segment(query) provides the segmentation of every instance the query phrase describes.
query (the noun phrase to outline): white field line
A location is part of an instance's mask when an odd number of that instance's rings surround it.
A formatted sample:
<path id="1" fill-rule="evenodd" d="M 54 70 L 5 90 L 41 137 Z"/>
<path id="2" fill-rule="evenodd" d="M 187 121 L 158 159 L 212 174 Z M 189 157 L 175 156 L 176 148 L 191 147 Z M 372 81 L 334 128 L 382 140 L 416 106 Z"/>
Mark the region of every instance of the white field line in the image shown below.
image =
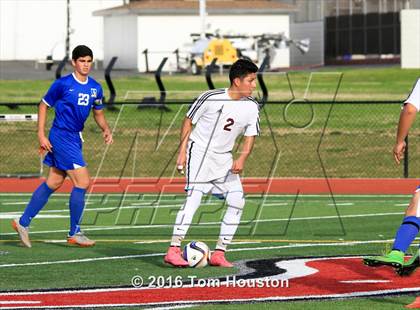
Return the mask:
<path id="1" fill-rule="evenodd" d="M 190 304 L 192 305 L 187 304 L 189 305 L 179 305 L 169 306 L 171 305 L 160 307 L 153 307 L 153 310 L 162 310 L 179 309 L 190 308 L 194 307 L 198 307 L 200 305 L 196 304 Z"/>
<path id="2" fill-rule="evenodd" d="M 328 206 L 335 206 L 333 205 L 340 206 L 350 206 L 354 205 L 354 203 L 350 203 L 350 202 L 348 203 L 342 203 L 328 204 Z"/>
<path id="3" fill-rule="evenodd" d="M 19 199 L 13 199 L 9 200 L 1 200 L 1 205 L 24 205 L 29 203 L 29 200 L 25 199 L 23 201 L 19 201 Z M 133 204 L 141 203 L 140 204 L 152 203 L 157 200 L 136 199 L 135 200 L 133 196 L 133 199 L 124 199 L 124 200 L 125 202 L 129 202 Z M 70 197 L 62 198 L 54 197 L 49 200 L 50 203 L 67 202 L 68 204 L 69 198 Z M 181 203 L 185 200 L 183 196 L 182 198 L 176 199 L 160 199 L 157 201 L 162 202 L 167 202 L 171 201 L 171 202 L 179 200 Z M 101 203 L 103 199 L 99 199 L 95 198 L 96 199 L 86 199 L 86 203 L 92 204 L 95 203 Z M 115 202 L 122 202 L 123 198 L 119 199 L 106 199 L 106 203 Z"/>
<path id="4" fill-rule="evenodd" d="M 259 244 L 262 242 L 260 241 L 252 241 L 254 242 L 248 241 L 236 241 L 238 242 L 233 241 L 232 240 L 231 245 L 235 245 L 250 244 Z"/>
<path id="5" fill-rule="evenodd" d="M 67 218 L 70 216 L 66 215 L 51 215 L 41 214 L 37 216 L 37 218 L 44 219 L 61 218 Z M 20 216 L 22 214 L 20 213 L 11 213 L 9 214 L 0 214 L 0 219 L 14 219 Z"/>
<path id="6" fill-rule="evenodd" d="M 178 200 L 180 203 L 184 203 L 185 197 L 180 197 L 176 199 L 169 197 L 165 199 L 161 197 L 155 197 L 155 200 L 139 199 L 134 197 L 133 196 L 131 200 L 130 197 L 122 197 L 119 199 L 113 199 L 109 198 L 99 199 L 87 199 L 86 204 L 102 203 L 105 199 L 104 205 L 112 202 L 116 202 L 120 203 L 124 200 L 125 203 L 129 203 L 132 205 L 145 205 L 154 203 L 167 202 L 173 202 Z M 361 203 L 372 203 L 372 202 L 376 204 L 381 203 L 388 204 L 393 203 L 388 200 L 376 200 L 372 201 L 372 199 L 358 199 L 357 201 L 349 202 L 344 201 L 342 202 L 337 202 L 334 204 L 338 206 L 343 205 L 357 205 Z M 264 203 L 265 206 L 276 206 L 287 205 L 293 202 L 292 200 L 286 202 L 282 199 L 278 197 L 273 197 L 277 195 L 269 195 L 269 196 L 277 199 L 267 199 L 268 203 Z M 19 201 L 19 199 L 2 199 L 0 204 L 4 206 L 21 205 L 25 205 L 30 202 L 26 199 L 23 201 Z M 299 200 L 299 204 L 318 203 L 326 202 L 326 199 L 311 199 L 308 201 L 305 200 L 303 195 L 301 200 Z M 68 197 L 64 198 L 54 197 L 50 199 L 50 203 L 57 203 L 63 201 L 68 205 Z M 249 198 L 248 203 L 259 203 L 257 199 L 262 199 L 263 197 L 259 197 L 247 195 L 247 198 Z M 400 202 L 394 201 L 392 206 L 408 206 L 409 201 Z M 333 206 L 334 203 L 327 204 Z"/>
<path id="7" fill-rule="evenodd" d="M 164 243 L 168 243 L 168 240 L 150 240 L 146 241 L 140 241 L 132 242 L 135 244 L 147 244 Z M 251 244 L 259 244 L 262 242 L 260 241 L 236 241 L 238 242 L 233 241 L 230 245 L 234 245 Z M 50 240 L 58 243 L 59 242 L 66 242 L 66 240 Z M 45 242 L 49 241 L 47 240 L 43 241 Z"/>
<path id="8" fill-rule="evenodd" d="M 60 264 L 77 263 L 81 263 L 99 261 L 119 260 L 126 259 L 140 258 L 162 256 L 167 253 L 149 253 L 151 254 L 128 255 L 116 256 L 102 257 L 79 259 L 52 261 L 35 262 L 27 263 L 1 264 L 0 268 L 19 267 L 30 266 L 49 265 Z M 380 244 L 393 241 L 393 239 L 386 240 L 378 240 L 358 241 L 354 241 L 334 243 L 321 243 L 299 244 L 276 246 L 259 247 L 247 248 L 229 249 L 228 252 L 254 251 L 271 250 L 275 250 L 289 248 L 298 248 L 311 247 L 328 246 L 326 247 L 335 246 L 352 246 L 362 244 Z"/>
<path id="9" fill-rule="evenodd" d="M 274 202 L 270 202 L 272 201 L 270 200 L 269 199 L 270 203 L 264 203 L 263 206 L 286 206 L 290 204 L 288 203 L 280 202 L 278 203 Z M 289 203 L 291 204 L 293 203 L 291 202 Z"/>
<path id="10" fill-rule="evenodd" d="M 362 204 L 374 202 L 376 205 L 380 203 L 384 203 L 383 207 L 393 207 L 408 206 L 408 202 L 396 203 L 390 204 L 390 200 L 377 200 L 373 201 L 366 199 L 368 200 L 359 200 L 356 202 L 345 202 L 329 203 L 322 206 L 347 206 L 366 207 Z M 125 204 L 129 204 L 131 208 L 132 206 L 138 206 L 161 207 L 163 205 L 155 203 L 167 202 L 171 201 L 172 202 L 177 201 L 177 199 L 160 199 L 157 201 L 152 201 L 133 199 L 135 200 L 128 199 L 124 199 Z M 267 199 L 268 202 L 262 204 L 267 207 L 287 206 L 292 204 L 292 201 L 286 202 L 283 200 Z M 3 206 L 26 205 L 30 202 L 26 201 L 19 202 L 15 200 L 8 202 L 1 202 L 0 204 Z M 299 205 L 316 204 L 321 203 L 325 203 L 325 200 L 314 200 L 312 199 L 308 201 L 302 200 L 299 201 Z M 68 199 L 60 199 L 55 198 L 50 201 L 50 203 L 55 204 L 59 203 L 59 201 L 63 200 L 63 204 L 66 206 L 69 206 Z M 106 199 L 103 205 L 109 204 L 113 202 L 120 204 L 123 199 Z M 85 205 L 101 204 L 103 200 L 87 200 Z M 246 202 L 249 204 L 257 205 L 261 205 L 261 203 L 255 199 L 251 199 Z M 222 204 L 221 200 L 212 202 L 202 204 L 204 205 L 213 205 Z M 183 205 L 184 199 L 179 199 L 179 205 Z M 115 209 L 119 207 L 117 207 L 107 208 L 110 209 Z M 90 210 L 86 209 L 85 212 Z"/>
<path id="11" fill-rule="evenodd" d="M 168 240 L 150 240 L 146 241 L 140 241 L 132 242 L 135 244 L 148 244 L 163 243 L 168 243 Z"/>
<path id="12" fill-rule="evenodd" d="M 139 203 L 166 202 L 173 201 L 185 202 L 185 196 L 180 196 L 175 198 L 154 197 L 156 199 L 141 199 L 134 197 L 108 198 L 99 199 L 96 197 L 90 199 L 86 199 L 87 202 L 100 203 L 104 200 L 106 200 L 106 203 L 113 202 L 120 202 L 123 200 L 134 204 Z M 409 202 L 409 200 L 399 200 L 392 201 L 388 200 L 368 199 L 357 199 L 356 201 L 346 202 L 344 198 L 343 201 L 335 203 L 358 203 L 363 202 L 386 203 L 394 203 L 397 205 L 407 205 Z M 30 203 L 29 202 L 28 198 L 24 198 L 20 197 L 15 199 L 2 199 L 0 194 L 0 200 L 2 205 L 18 205 Z M 267 201 L 275 203 L 285 203 L 285 199 L 288 203 L 294 202 L 293 197 L 274 197 L 274 195 L 269 195 Z M 307 197 L 311 200 L 305 200 L 305 196 L 303 194 L 299 200 L 300 203 L 325 202 L 332 199 L 326 199 L 329 197 L 325 197 L 325 199 L 315 199 L 315 197 Z M 53 196 L 48 202 L 57 203 L 63 201 L 68 203 L 69 197 L 57 197 Z M 253 202 L 260 200 L 265 197 L 258 196 L 254 196 L 246 195 L 246 198 Z"/>
<path id="13" fill-rule="evenodd" d="M 2 203 L 2 205 L 26 205 L 30 202 L 16 202 L 14 203 Z M 96 203 L 100 203 L 100 201 L 97 202 L 93 202 L 89 201 L 84 203 L 86 204 L 84 205 L 90 205 Z M 68 206 L 70 204 L 67 202 L 63 204 L 66 205 L 64 206 Z"/>
<path id="14" fill-rule="evenodd" d="M 158 209 L 167 208 L 171 208 L 182 207 L 183 205 L 184 204 L 160 205 L 152 205 L 149 204 L 145 205 L 132 205 L 121 207 L 115 207 L 93 208 L 86 208 L 83 212 L 102 211 L 116 210 L 125 209 L 139 209 L 160 208 Z M 50 210 L 40 211 L 43 213 L 67 213 L 70 211 L 67 209 L 56 209 L 54 210 Z M 2 215 L 4 215 L 16 214 L 20 215 L 22 211 L 11 211 L 9 212 L 0 212 L 0 219 Z M 220 205 L 220 203 L 219 203 L 213 202 L 215 203 L 206 203 L 201 206 L 207 206 Z M 37 218 L 40 218 L 40 215 L 38 215 Z"/>
<path id="15" fill-rule="evenodd" d="M 87 231 L 116 230 L 125 229 L 140 229 L 163 228 L 172 228 L 174 224 L 161 224 L 159 225 L 140 225 L 136 226 L 132 225 L 110 226 L 86 227 L 82 230 Z M 258 222 L 273 222 L 290 221 L 313 220 L 332 219 L 339 218 L 338 216 L 319 216 L 317 217 L 311 217 L 289 218 L 265 219 L 244 221 L 239 222 L 242 224 L 250 224 Z M 348 215 L 342 215 L 340 218 L 352 218 L 367 217 L 386 216 L 401 215 L 405 213 L 401 212 L 391 212 L 389 213 L 360 214 Z M 29 232 L 32 234 L 53 233 L 66 232 L 69 230 L 52 230 L 50 231 L 33 231 Z M 200 226 L 208 225 L 209 226 L 216 225 L 220 225 L 220 221 L 216 222 L 207 222 L 199 223 Z M 10 235 L 14 235 L 17 233 L 4 233 L 0 235 L 1 236 Z"/>
<path id="16" fill-rule="evenodd" d="M 2 202 L 2 205 L 24 205 L 28 203 L 28 201 L 24 201 L 26 202 Z"/>
<path id="17" fill-rule="evenodd" d="M 152 206 L 153 202 L 140 202 L 136 203 L 131 203 L 130 205 L 121 207 L 116 206 L 114 207 L 87 208 L 83 212 L 98 211 L 104 211 L 124 209 L 162 208 L 168 208 L 179 207 L 183 206 L 183 203 L 178 204 L 162 205 L 153 205 Z M 290 203 L 280 202 L 271 202 L 269 203 L 264 203 L 264 206 L 286 206 Z M 43 210 L 42 213 L 55 213 L 68 212 L 68 208 L 64 209 Z M 201 207 L 208 206 L 221 205 L 221 202 L 209 202 L 207 203 L 202 203 Z M 336 206 L 350 206 L 354 205 L 354 203 L 336 203 Z M 11 211 L 9 212 L 0 212 L 0 214 L 14 214 L 21 211 Z M 406 206 L 407 204 L 397 204 L 394 206 Z M 311 203 L 317 201 L 309 201 L 305 203 Z M 334 206 L 334 204 L 329 204 L 326 206 Z M 93 202 L 87 202 L 87 204 L 93 204 Z"/>
<path id="18" fill-rule="evenodd" d="M 131 255 L 121 256 L 99 257 L 94 258 L 76 259 L 68 260 L 52 261 L 36 262 L 28 263 L 8 264 L 4 264 L 0 265 L 0 268 L 15 267 L 28 266 L 49 265 L 58 264 L 79 263 L 97 261 L 101 261 L 114 260 L 123 259 L 138 258 L 147 257 L 162 256 L 166 254 L 167 253 L 153 253 L 149 254 Z"/>
<path id="19" fill-rule="evenodd" d="M 353 197 L 361 198 L 365 198 L 370 197 L 368 198 L 379 197 L 385 198 L 400 197 L 412 197 L 412 194 L 399 194 L 379 195 L 371 194 L 365 195 L 361 195 L 355 194 L 357 195 L 345 194 L 334 194 L 335 199 L 336 198 L 338 197 L 342 198 L 346 197 L 347 198 L 355 198 Z M 320 197 L 324 198 L 331 197 L 331 195 L 329 194 L 300 194 L 299 197 Z M 268 194 L 267 196 L 271 197 L 282 198 L 288 198 L 292 197 L 293 198 L 297 196 L 294 194 Z M 249 197 L 261 197 L 264 195 L 250 194 L 246 196 Z"/>

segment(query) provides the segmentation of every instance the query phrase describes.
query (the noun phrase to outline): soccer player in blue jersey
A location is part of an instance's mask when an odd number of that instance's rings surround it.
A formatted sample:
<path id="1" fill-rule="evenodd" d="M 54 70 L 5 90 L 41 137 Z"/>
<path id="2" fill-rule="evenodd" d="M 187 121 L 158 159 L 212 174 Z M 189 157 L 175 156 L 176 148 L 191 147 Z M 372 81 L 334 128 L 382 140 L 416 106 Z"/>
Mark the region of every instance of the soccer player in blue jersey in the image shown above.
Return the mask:
<path id="1" fill-rule="evenodd" d="M 404 261 L 405 254 L 411 244 L 415 240 L 420 228 L 420 186 L 418 186 L 406 211 L 405 216 L 396 234 L 394 243 L 391 251 L 383 256 L 373 256 L 364 258 L 364 263 L 369 266 L 373 266 L 388 265 L 396 268 L 397 273 L 401 275 L 409 275 L 420 265 L 419 256 L 419 250 L 417 250 L 415 255 L 407 262 Z M 397 131 L 397 136 L 396 143 L 393 149 L 394 159 L 398 165 L 403 157 L 406 146 L 405 140 L 420 108 L 420 77 L 416 83 L 408 99 L 404 102 L 404 106 L 401 113 Z"/>
<path id="2" fill-rule="evenodd" d="M 95 121 L 102 130 L 103 137 L 106 144 L 111 144 L 113 140 L 112 134 L 104 115 L 102 102 L 103 92 L 100 84 L 88 75 L 92 69 L 93 54 L 90 48 L 81 44 L 72 50 L 72 64 L 74 72 L 55 81 L 51 86 L 39 105 L 38 114 L 38 137 L 41 150 L 48 151 L 43 162 L 50 167 L 47 179 L 34 192 L 22 216 L 12 222 L 13 228 L 17 231 L 22 242 L 27 247 L 31 247 L 29 236 L 29 227 L 32 220 L 45 205 L 51 194 L 61 186 L 68 175 L 74 186 L 70 196 L 69 204 L 70 214 L 70 229 L 67 240 L 69 244 L 81 246 L 93 246 L 95 242 L 87 238 L 80 229 L 80 224 L 85 204 L 85 195 L 90 182 L 90 178 L 82 152 L 82 133 L 84 125 L 92 109 Z M 44 134 L 48 108 L 55 108 L 55 117 L 48 137 Z"/>

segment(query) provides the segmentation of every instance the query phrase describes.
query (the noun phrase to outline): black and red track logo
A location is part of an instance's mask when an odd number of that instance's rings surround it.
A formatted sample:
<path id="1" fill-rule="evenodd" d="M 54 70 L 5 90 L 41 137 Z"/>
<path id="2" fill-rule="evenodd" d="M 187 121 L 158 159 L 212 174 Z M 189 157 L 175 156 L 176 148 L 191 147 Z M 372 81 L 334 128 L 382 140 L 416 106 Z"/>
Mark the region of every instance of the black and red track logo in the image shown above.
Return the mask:
<path id="1" fill-rule="evenodd" d="M 278 301 L 356 297 L 420 292 L 420 278 L 415 275 L 408 277 L 398 277 L 390 267 L 371 268 L 363 265 L 360 257 L 319 257 L 317 258 L 277 258 L 262 260 L 245 261 L 237 263 L 240 273 L 223 278 L 218 278 L 219 282 L 210 282 L 221 284 L 204 287 L 186 282 L 182 287 L 174 288 L 137 288 L 129 287 L 113 288 L 61 290 L 36 292 L 6 292 L 0 293 L 0 308 L 52 308 L 114 306 L 129 306 L 140 305 L 147 306 L 239 302 Z M 263 283 L 263 285 L 242 285 L 247 279 L 251 283 Z M 240 285 L 235 285 L 231 282 L 234 278 Z"/>

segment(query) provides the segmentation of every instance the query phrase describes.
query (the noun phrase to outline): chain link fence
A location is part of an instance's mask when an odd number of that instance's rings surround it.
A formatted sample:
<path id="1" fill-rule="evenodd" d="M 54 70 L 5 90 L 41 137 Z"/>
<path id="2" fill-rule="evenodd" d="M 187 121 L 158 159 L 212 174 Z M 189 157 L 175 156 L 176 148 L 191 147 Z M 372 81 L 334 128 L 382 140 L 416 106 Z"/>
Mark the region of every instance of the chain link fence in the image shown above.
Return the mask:
<path id="1" fill-rule="evenodd" d="M 327 177 L 336 178 L 403 178 L 403 166 L 396 166 L 393 161 L 392 152 L 401 105 L 383 102 L 369 103 L 324 103 L 268 103 L 260 110 L 261 128 L 261 136 L 257 138 L 254 150 L 247 162 L 243 177 L 274 177 L 319 178 Z M 114 144 L 108 147 L 104 144 L 101 132 L 91 116 L 88 120 L 83 133 L 85 142 L 83 146 L 85 160 L 93 177 L 126 177 L 130 178 L 169 177 L 175 175 L 175 163 L 178 150 L 180 127 L 190 103 L 165 104 L 169 111 L 155 108 L 141 108 L 136 104 L 115 104 L 116 110 L 106 110 L 106 116 L 111 127 L 114 131 Z M 16 122 L 0 121 L 0 142 L 2 146 L 0 150 L 0 175 L 5 176 L 32 175 L 46 174 L 41 169 L 38 147 L 36 122 Z M 417 155 L 420 144 L 420 131 L 416 125 L 410 133 L 409 177 L 417 177 L 420 164 L 420 159 Z M 24 105 L 13 111 L 6 107 L 0 107 L 0 114 L 16 113 L 27 114 L 37 114 L 37 105 Z M 48 116 L 48 129 L 54 116 L 51 109 Z M 241 151 L 239 139 L 233 153 Z"/>

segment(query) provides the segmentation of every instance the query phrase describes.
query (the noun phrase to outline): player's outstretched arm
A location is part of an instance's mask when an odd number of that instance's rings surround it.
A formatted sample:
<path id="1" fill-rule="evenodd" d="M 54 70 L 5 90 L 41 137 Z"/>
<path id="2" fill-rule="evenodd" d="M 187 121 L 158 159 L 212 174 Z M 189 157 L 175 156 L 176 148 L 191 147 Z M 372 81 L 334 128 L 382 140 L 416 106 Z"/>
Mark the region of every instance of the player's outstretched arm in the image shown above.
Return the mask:
<path id="1" fill-rule="evenodd" d="M 416 107 L 414 105 L 407 103 L 409 104 L 405 104 L 401 112 L 398 126 L 397 133 L 396 143 L 393 150 L 394 159 L 398 165 L 403 157 L 406 145 L 404 140 L 407 136 L 412 125 L 416 117 L 417 111 Z"/>
<path id="2" fill-rule="evenodd" d="M 48 106 L 42 101 L 41 101 L 38 108 L 38 138 L 40 147 L 40 151 L 41 153 L 46 150 L 49 152 L 52 152 L 52 146 L 48 138 L 46 137 L 45 132 L 45 126 L 47 118 L 47 114 Z"/>
<path id="3" fill-rule="evenodd" d="M 106 144 L 112 144 L 113 142 L 112 132 L 111 131 L 105 117 L 104 112 L 103 110 L 97 110 L 93 109 L 93 113 L 95 121 L 100 128 L 101 128 L 104 140 Z"/>
<path id="4" fill-rule="evenodd" d="M 179 151 L 177 161 L 177 170 L 181 173 L 183 173 L 186 161 L 186 155 L 189 137 L 192 131 L 193 125 L 192 126 L 192 121 L 189 117 L 185 117 L 181 130 Z"/>
<path id="5" fill-rule="evenodd" d="M 232 173 L 238 174 L 242 172 L 244 168 L 245 162 L 248 157 L 251 153 L 254 145 L 255 137 L 256 136 L 245 136 L 241 154 L 233 163 L 231 171 L 232 171 Z"/>

